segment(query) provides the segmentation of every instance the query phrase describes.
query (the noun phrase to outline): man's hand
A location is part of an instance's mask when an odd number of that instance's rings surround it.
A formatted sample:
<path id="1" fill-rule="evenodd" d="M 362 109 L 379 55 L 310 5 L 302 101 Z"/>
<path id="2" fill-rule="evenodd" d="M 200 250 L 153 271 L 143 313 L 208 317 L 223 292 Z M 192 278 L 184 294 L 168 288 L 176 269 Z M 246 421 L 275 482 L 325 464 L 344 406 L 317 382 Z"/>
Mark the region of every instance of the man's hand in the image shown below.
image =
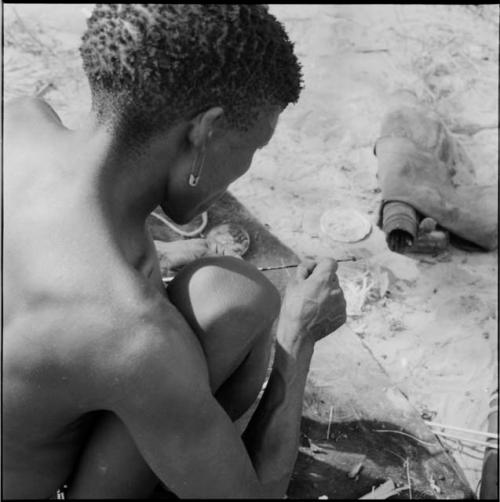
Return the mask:
<path id="1" fill-rule="evenodd" d="M 324 259 L 318 263 L 308 260 L 301 263 L 297 268 L 296 275 L 288 285 L 282 305 L 281 316 L 287 324 L 299 328 L 290 332 L 302 338 L 307 338 L 314 343 L 334 331 L 344 324 L 346 320 L 346 302 L 336 274 L 337 262 L 332 259 Z M 289 334 L 286 329 L 284 335 Z"/>
<path id="2" fill-rule="evenodd" d="M 165 263 L 169 270 L 174 270 L 179 269 L 197 259 L 207 256 L 215 256 L 217 255 L 209 246 L 205 239 L 197 238 L 195 239 L 190 239 L 167 242 L 159 241 L 155 240 L 154 242 L 162 270 L 162 273 L 166 273 Z"/>

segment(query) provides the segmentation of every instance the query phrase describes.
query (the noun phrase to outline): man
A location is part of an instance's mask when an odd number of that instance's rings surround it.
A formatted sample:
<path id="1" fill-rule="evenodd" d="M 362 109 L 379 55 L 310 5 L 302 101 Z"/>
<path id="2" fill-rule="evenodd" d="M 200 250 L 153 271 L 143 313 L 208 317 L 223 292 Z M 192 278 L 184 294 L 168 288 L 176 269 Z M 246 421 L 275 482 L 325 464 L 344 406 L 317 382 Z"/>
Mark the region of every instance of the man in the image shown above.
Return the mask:
<path id="1" fill-rule="evenodd" d="M 299 97 L 301 71 L 283 27 L 260 5 L 124 5 L 98 4 L 89 20 L 81 51 L 92 94 L 92 113 L 80 131 L 67 130 L 47 103 L 29 98 L 13 101 L 5 109 L 5 251 L 3 458 L 4 498 L 49 498 L 66 482 L 69 498 L 148 497 L 159 480 L 179 497 L 283 497 L 297 456 L 303 390 L 315 342 L 345 323 L 345 303 L 332 260 L 302 263 L 288 288 L 281 307 L 277 290 L 252 265 L 231 257 L 204 257 L 185 266 L 165 293 L 154 248 L 145 224 L 146 216 L 160 203 L 172 220 L 183 224 L 204 210 L 249 168 L 254 152 L 270 141 L 280 112 Z M 276 350 L 271 376 L 260 403 L 241 438 L 233 422 L 256 400 L 264 379 L 270 351 L 270 328 L 278 316 Z"/>

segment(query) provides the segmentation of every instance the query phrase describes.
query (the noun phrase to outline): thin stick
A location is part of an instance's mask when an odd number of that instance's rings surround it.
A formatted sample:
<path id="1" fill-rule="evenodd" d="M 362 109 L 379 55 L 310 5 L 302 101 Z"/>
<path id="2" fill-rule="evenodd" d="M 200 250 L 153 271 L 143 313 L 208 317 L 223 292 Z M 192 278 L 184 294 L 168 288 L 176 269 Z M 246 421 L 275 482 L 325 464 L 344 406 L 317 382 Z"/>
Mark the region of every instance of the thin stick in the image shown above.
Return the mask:
<path id="1" fill-rule="evenodd" d="M 328 440 L 330 437 L 330 429 L 332 420 L 333 406 L 330 407 L 329 421 L 327 431 L 327 435 L 326 439 Z"/>
<path id="2" fill-rule="evenodd" d="M 35 96 L 40 98 L 44 96 L 46 94 L 52 89 L 54 88 L 54 86 L 52 82 L 48 82 L 50 83 L 45 84 L 40 90 L 35 93 Z"/>
<path id="3" fill-rule="evenodd" d="M 388 492 L 385 486 L 388 482 L 387 482 L 377 488 L 373 487 L 371 492 L 365 495 L 358 498 L 358 500 L 370 499 L 375 500 L 382 499 L 386 499 L 408 489 L 408 486 L 403 486 L 399 488 L 395 488 L 389 491 Z"/>
<path id="4" fill-rule="evenodd" d="M 258 270 L 261 271 L 275 270 L 282 269 L 293 268 L 298 266 L 301 264 L 291 264 L 289 265 L 270 266 L 268 267 L 258 267 Z M 351 258 L 341 259 L 335 260 L 337 263 L 342 262 L 356 261 L 359 259 L 355 257 L 349 257 Z"/>
<path id="5" fill-rule="evenodd" d="M 405 433 L 401 431 L 393 430 L 386 430 L 374 429 L 372 430 L 376 432 L 387 433 L 395 433 L 403 435 L 411 438 L 415 440 L 416 441 L 429 446 L 435 446 L 433 443 L 427 442 L 419 439 L 412 435 Z"/>
<path id="6" fill-rule="evenodd" d="M 470 439 L 443 432 L 435 431 L 433 431 L 436 435 L 452 439 L 454 439 L 479 445 L 494 449 L 498 449 L 498 445 L 494 443 L 489 443 L 486 441 L 481 441 L 473 439 Z"/>
<path id="7" fill-rule="evenodd" d="M 265 267 L 258 267 L 256 268 L 260 271 L 264 271 L 284 269 L 293 268 L 298 266 L 300 264 L 293 264 L 289 265 L 285 265 Z M 335 260 L 338 262 L 341 262 L 356 261 L 359 259 L 355 257 L 351 257 L 351 258 Z M 164 283 L 168 283 L 172 281 L 174 277 L 170 276 L 171 277 L 163 277 L 162 280 Z M 154 216 L 160 217 L 154 213 L 150 213 Z"/>
<path id="8" fill-rule="evenodd" d="M 485 432 L 476 430 L 469 429 L 453 426 L 438 423 L 430 421 L 425 421 L 427 424 L 436 427 L 464 432 L 474 434 L 482 435 L 490 438 L 497 439 L 498 439 L 498 434 L 489 432 Z"/>
<path id="9" fill-rule="evenodd" d="M 407 457 L 406 462 L 406 470 L 408 483 L 409 495 L 410 501 L 412 498 L 412 492 L 410 475 L 409 464 L 409 457 Z"/>
<path id="10" fill-rule="evenodd" d="M 405 459 L 403 457 L 389 449 L 385 450 L 392 454 L 396 456 L 403 461 L 403 465 L 405 461 Z"/>
<path id="11" fill-rule="evenodd" d="M 275 270 L 284 269 L 293 268 L 298 266 L 298 264 L 295 264 L 291 265 L 286 265 L 276 266 L 262 267 L 258 267 L 258 270 L 261 271 Z"/>
<path id="12" fill-rule="evenodd" d="M 389 50 L 387 49 L 359 49 L 354 51 L 354 52 L 359 53 L 370 53 L 385 52 L 389 52 Z"/>

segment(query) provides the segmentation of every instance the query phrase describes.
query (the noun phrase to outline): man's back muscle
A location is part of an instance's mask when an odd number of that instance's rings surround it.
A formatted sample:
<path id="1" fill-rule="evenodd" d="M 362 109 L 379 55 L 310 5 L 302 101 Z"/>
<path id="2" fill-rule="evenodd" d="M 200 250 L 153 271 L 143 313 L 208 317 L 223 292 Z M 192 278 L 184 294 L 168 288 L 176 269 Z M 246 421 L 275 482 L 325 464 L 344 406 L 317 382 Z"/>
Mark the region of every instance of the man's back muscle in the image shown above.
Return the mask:
<path id="1" fill-rule="evenodd" d="M 4 405 L 3 438 L 5 496 L 50 497 L 70 473 L 92 420 L 92 412 L 103 397 L 99 392 L 111 392 L 112 384 L 103 370 L 106 366 L 121 365 L 120 357 L 127 352 L 127 345 L 133 341 L 134 322 L 144 317 L 151 304 L 157 304 L 159 293 L 152 291 L 126 262 L 110 241 L 106 218 L 86 202 L 86 186 L 78 169 L 86 168 L 82 160 L 78 166 L 69 154 L 68 134 L 51 108 L 37 100 L 23 100 L 6 107 L 4 185 L 5 189 L 4 276 L 4 335 L 3 339 L 4 369 L 3 401 Z"/>

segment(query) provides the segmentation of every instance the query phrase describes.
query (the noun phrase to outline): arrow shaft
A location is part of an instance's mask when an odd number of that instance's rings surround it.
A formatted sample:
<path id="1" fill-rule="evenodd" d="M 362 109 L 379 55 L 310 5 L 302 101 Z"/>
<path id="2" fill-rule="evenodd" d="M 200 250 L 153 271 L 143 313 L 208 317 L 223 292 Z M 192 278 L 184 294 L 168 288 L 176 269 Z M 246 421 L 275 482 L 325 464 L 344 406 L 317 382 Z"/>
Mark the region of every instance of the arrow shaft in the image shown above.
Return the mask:
<path id="1" fill-rule="evenodd" d="M 264 271 L 277 270 L 297 267 L 300 264 L 290 264 L 288 265 L 275 266 L 265 267 L 258 267 L 259 272 L 260 271 Z M 350 258 L 335 260 L 338 262 L 336 263 L 343 262 L 356 261 L 358 260 L 355 256 Z M 174 277 L 170 276 L 171 277 L 163 277 L 162 279 L 164 283 L 168 283 L 172 281 Z"/>

